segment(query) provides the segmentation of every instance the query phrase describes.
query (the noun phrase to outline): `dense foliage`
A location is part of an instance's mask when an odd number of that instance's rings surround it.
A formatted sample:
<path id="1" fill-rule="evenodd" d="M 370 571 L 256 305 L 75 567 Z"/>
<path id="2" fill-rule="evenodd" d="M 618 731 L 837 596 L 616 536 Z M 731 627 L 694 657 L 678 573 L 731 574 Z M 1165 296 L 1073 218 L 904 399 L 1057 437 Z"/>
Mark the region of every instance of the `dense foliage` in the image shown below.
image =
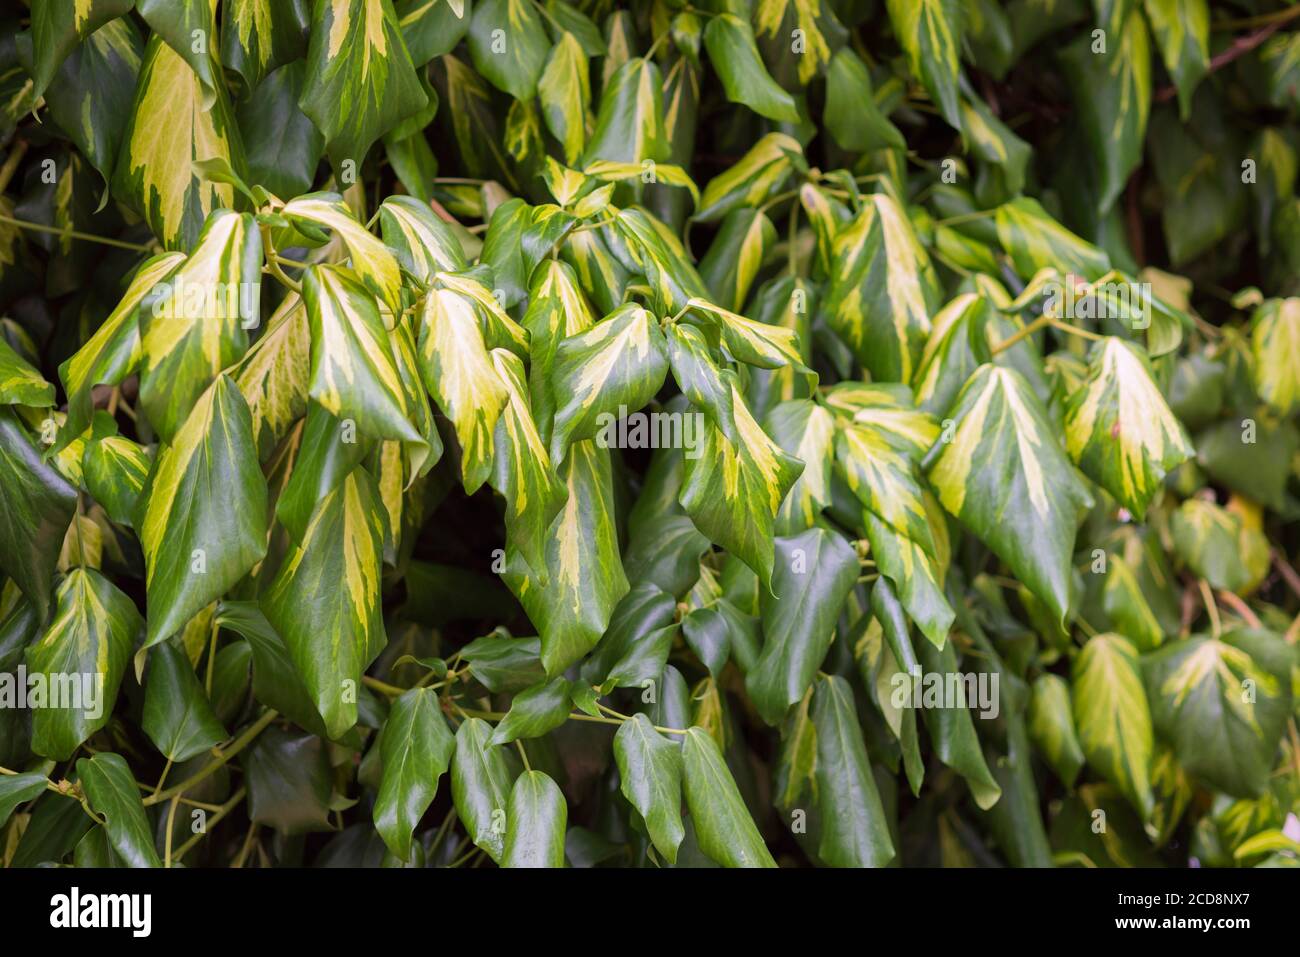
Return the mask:
<path id="1" fill-rule="evenodd" d="M 0 21 L 0 850 L 4 864 L 514 866 L 1295 865 L 1300 847 L 1300 739 L 1296 722 L 1300 445 L 1300 201 L 1295 192 L 1300 131 L 1300 8 L 1239 0 L 362 0 L 29 0 Z"/>

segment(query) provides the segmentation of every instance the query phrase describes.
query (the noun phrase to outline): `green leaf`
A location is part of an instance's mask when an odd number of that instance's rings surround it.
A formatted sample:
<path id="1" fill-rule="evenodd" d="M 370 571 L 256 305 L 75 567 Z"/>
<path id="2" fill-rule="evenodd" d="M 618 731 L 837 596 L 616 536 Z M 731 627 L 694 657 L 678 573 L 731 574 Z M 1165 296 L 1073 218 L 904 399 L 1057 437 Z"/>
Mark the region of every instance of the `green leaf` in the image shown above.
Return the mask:
<path id="1" fill-rule="evenodd" d="M 77 492 L 51 465 L 46 463 L 12 410 L 0 406 L 0 486 L 6 491 L 0 503 L 0 569 L 10 576 L 37 610 L 43 621 L 47 617 L 53 577 L 63 539 L 76 510 Z"/>
<path id="2" fill-rule="evenodd" d="M 32 710 L 32 751 L 55 760 L 67 760 L 79 745 L 109 722 L 117 691 L 144 624 L 133 602 L 97 571 L 79 566 L 71 570 L 58 587 L 55 613 L 42 637 L 26 649 L 26 665 L 30 674 L 43 674 L 46 688 L 61 687 L 64 693 L 57 708 L 52 701 Z M 67 675 L 78 679 L 69 690 Z"/>
<path id="3" fill-rule="evenodd" d="M 1180 766 L 1216 789 L 1241 798 L 1260 798 L 1266 792 L 1286 719 L 1291 712 L 1290 657 L 1286 644 L 1270 632 L 1243 629 L 1215 638 L 1202 635 L 1171 643 L 1142 661 L 1155 727 L 1162 738 L 1172 742 Z"/>
<path id="4" fill-rule="evenodd" d="M 869 196 L 860 214 L 839 232 L 833 248 L 838 265 L 823 305 L 829 324 L 876 380 L 910 382 L 930 330 L 930 314 L 936 309 L 939 291 L 936 275 L 901 206 L 884 193 Z"/>
<path id="5" fill-rule="evenodd" d="M 1070 84 L 1086 142 L 1092 154 L 1097 177 L 1096 210 L 1103 214 L 1112 208 L 1133 170 L 1141 161 L 1152 94 L 1151 57 L 1147 27 L 1140 12 L 1134 9 L 1114 32 L 1105 37 L 1105 51 L 1097 52 L 1095 39 L 1086 33 L 1060 53 L 1066 78 Z"/>
<path id="6" fill-rule="evenodd" d="M 136 0 L 137 11 L 156 37 L 160 38 L 188 64 L 200 81 L 203 92 L 203 106 L 209 107 L 216 98 L 219 70 L 215 55 L 216 31 L 215 7 L 207 0 Z"/>
<path id="7" fill-rule="evenodd" d="M 513 638 L 506 634 L 492 633 L 474 640 L 460 650 L 461 657 L 467 662 L 475 679 L 493 693 L 514 693 L 533 686 L 543 679 L 545 674 L 540 661 L 540 638 Z"/>
<path id="8" fill-rule="evenodd" d="M 589 440 L 572 445 L 557 473 L 568 491 L 564 507 L 555 518 L 545 538 L 545 586 L 536 571 L 529 570 L 516 550 L 508 550 L 505 580 L 540 633 L 542 662 L 547 675 L 558 675 L 594 647 L 604 633 L 616 606 L 629 589 L 619 552 L 610 453 Z"/>
<path id="9" fill-rule="evenodd" d="M 209 217 L 191 254 L 165 281 L 159 282 L 143 300 L 138 313 L 140 344 L 140 404 L 164 442 L 173 440 L 211 382 L 243 356 L 248 346 L 248 329 L 257 327 L 260 316 L 260 275 L 263 249 L 253 216 L 220 209 Z"/>
<path id="10" fill-rule="evenodd" d="M 765 721 L 773 726 L 779 724 L 791 706 L 805 695 L 833 642 L 839 613 L 858 576 L 857 554 L 841 536 L 816 526 L 796 536 L 775 539 L 776 555 L 770 593 L 760 595 L 764 640 L 761 657 L 745 678 L 748 695 Z"/>
<path id="11" fill-rule="evenodd" d="M 446 772 L 452 759 L 455 742 L 441 711 L 437 691 L 426 688 L 413 688 L 394 701 L 382 731 L 382 755 L 383 772 L 374 808 L 375 826 L 394 855 L 405 862 L 410 859 L 412 833 L 435 796 L 439 778 Z"/>
<path id="12" fill-rule="evenodd" d="M 699 264 L 699 273 L 717 301 L 731 310 L 741 310 L 753 283 L 776 244 L 776 230 L 764 212 L 753 209 L 737 209 L 726 216 L 708 251 Z"/>
<path id="13" fill-rule="evenodd" d="M 772 576 L 774 527 L 779 508 L 803 469 L 802 463 L 783 452 L 755 421 L 733 383 L 733 404 L 738 441 L 733 443 L 716 426 L 706 425 L 702 449 L 697 444 L 695 457 L 687 456 L 679 500 L 700 532 L 744 561 L 767 587 Z"/>
<path id="14" fill-rule="evenodd" d="M 1031 739 L 1066 788 L 1073 788 L 1078 775 L 1084 764 L 1084 756 L 1075 730 L 1071 699 L 1070 686 L 1063 678 L 1051 673 L 1044 673 L 1032 684 L 1027 715 L 1027 727 Z"/>
<path id="15" fill-rule="evenodd" d="M 1151 765 L 1154 745 L 1151 716 L 1136 650 L 1127 640 L 1117 634 L 1102 634 L 1089 639 L 1074 664 L 1072 675 L 1073 713 L 1081 747 L 1089 765 L 1122 792 L 1144 821 L 1150 817 L 1153 807 L 1151 784 Z"/>
<path id="16" fill-rule="evenodd" d="M 961 129 L 958 100 L 958 87 L 960 76 L 959 56 L 962 43 L 962 16 L 957 0 L 886 0 L 886 5 L 896 38 L 906 54 L 910 73 L 924 85 L 936 107 L 951 126 Z"/>
<path id="17" fill-rule="evenodd" d="M 213 712 L 206 693 L 184 651 L 175 644 L 169 642 L 158 645 L 149 653 L 149 667 L 145 682 L 145 697 L 142 726 L 160 752 L 169 760 L 180 763 L 200 754 L 227 739 L 227 733 Z"/>
<path id="18" fill-rule="evenodd" d="M 327 152 L 337 167 L 349 160 L 359 170 L 372 144 L 400 122 L 424 109 L 428 101 L 414 69 L 390 0 L 316 0 L 307 55 L 307 82 L 298 104 L 325 137 Z"/>
<path id="19" fill-rule="evenodd" d="M 156 34 L 150 39 L 139 75 L 131 118 L 122 139 L 121 151 L 114 168 L 112 193 L 140 213 L 166 249 L 187 249 L 194 245 L 212 210 L 233 207 L 235 192 L 231 185 L 204 180 L 192 167 L 195 160 L 224 159 L 241 177 L 244 173 L 243 148 L 223 84 L 206 90 L 190 66 Z"/>
<path id="20" fill-rule="evenodd" d="M 310 190 L 326 145 L 323 136 L 298 104 L 306 82 L 306 61 L 299 58 L 271 72 L 236 108 L 236 115 L 245 147 L 249 179 L 279 196 L 296 196 Z"/>
<path id="21" fill-rule="evenodd" d="M 618 766 L 621 793 L 643 818 L 652 843 L 670 864 L 676 864 L 678 850 L 684 835 L 681 815 L 682 793 L 682 751 L 678 745 L 662 736 L 644 714 L 635 714 L 631 720 L 623 723 L 614 737 L 614 756 Z"/>
<path id="22" fill-rule="evenodd" d="M 476 0 L 468 36 L 468 46 L 475 68 L 494 86 L 518 100 L 530 100 L 536 93 L 550 46 L 541 15 L 530 0 Z"/>
<path id="23" fill-rule="evenodd" d="M 504 868 L 562 868 L 564 864 L 567 807 L 563 794 L 553 780 L 541 771 L 528 770 L 515 780 L 510 796 L 507 817 L 505 844 L 500 863 Z"/>
<path id="24" fill-rule="evenodd" d="M 949 415 L 956 425 L 950 442 L 937 444 L 937 455 L 928 466 L 929 478 L 942 505 L 994 551 L 1063 624 L 1070 605 L 1070 569 L 1078 521 L 1093 504 L 1090 494 L 1059 445 L 1045 410 L 1023 376 L 1011 369 L 986 364 L 977 369 L 958 396 Z"/>
<path id="25" fill-rule="evenodd" d="M 565 722 L 572 708 L 569 682 L 562 676 L 538 684 L 515 695 L 511 703 L 510 709 L 497 726 L 490 740 L 493 745 L 507 744 L 518 739 L 541 737 Z"/>
<path id="26" fill-rule="evenodd" d="M 571 443 L 596 437 L 606 448 L 614 445 L 605 439 L 617 420 L 643 408 L 660 389 L 667 373 L 668 361 L 664 335 L 650 312 L 631 302 L 583 332 L 558 342 L 549 374 L 549 387 L 557 402 L 550 445 L 551 461 L 563 462 Z"/>
<path id="27" fill-rule="evenodd" d="M 514 777 L 505 758 L 503 749 L 490 743 L 493 728 L 479 718 L 466 718 L 457 731 L 451 769 L 452 796 L 457 816 L 475 845 L 483 850 L 497 863 L 502 863 L 507 830 L 507 809 L 511 799 L 511 789 Z"/>
<path id="28" fill-rule="evenodd" d="M 472 6 L 469 0 L 446 2 L 439 0 L 396 0 L 395 9 L 411 59 L 417 69 L 454 49 L 470 28 L 472 16 Z"/>
<path id="29" fill-rule="evenodd" d="M 693 727 L 687 730 L 682 746 L 683 788 L 693 827 L 701 851 L 714 861 L 726 867 L 777 867 L 749 813 L 715 740 L 703 728 Z"/>
<path id="30" fill-rule="evenodd" d="M 668 159 L 670 147 L 666 138 L 661 74 L 655 62 L 636 56 L 620 66 L 603 89 L 595 122 L 581 159 L 584 167 L 598 160 L 638 164 L 646 160 L 663 161 Z"/>
<path id="31" fill-rule="evenodd" d="M 1201 80 L 1208 74 L 1210 67 L 1209 40 L 1210 15 L 1207 0 L 1144 0 L 1144 8 L 1163 61 L 1177 89 L 1180 116 L 1185 122 L 1190 116 L 1193 92 Z"/>
<path id="32" fill-rule="evenodd" d="M 904 149 L 906 145 L 902 135 L 877 104 L 869 72 L 860 57 L 848 47 L 844 47 L 831 58 L 827 80 L 824 124 L 836 143 L 843 149 L 856 152 L 874 152 L 885 148 Z"/>
<path id="33" fill-rule="evenodd" d="M 45 775 L 37 773 L 18 773 L 20 774 L 0 776 L 0 826 L 4 825 L 17 807 L 33 799 L 45 791 L 49 780 Z"/>
<path id="34" fill-rule="evenodd" d="M 719 366 L 712 356 L 705 333 L 697 326 L 681 323 L 673 323 L 668 326 L 665 339 L 666 350 L 673 376 L 683 394 L 697 407 L 704 411 L 711 421 L 731 441 L 737 440 L 731 375 Z"/>
<path id="35" fill-rule="evenodd" d="M 172 442 L 159 452 L 144 492 L 138 529 L 145 560 L 145 581 L 149 614 L 146 647 L 178 633 L 192 616 L 223 595 L 265 556 L 267 547 L 267 484 L 258 466 L 248 407 L 232 380 L 223 373 L 202 396 Z"/>
<path id="36" fill-rule="evenodd" d="M 141 795 L 127 762 L 119 754 L 99 753 L 90 758 L 79 759 L 76 766 L 78 778 L 92 809 L 106 820 L 105 826 L 111 846 L 129 867 L 161 867 L 161 862 L 154 846 L 152 831 L 141 799 Z"/>
<path id="37" fill-rule="evenodd" d="M 769 75 L 759 55 L 753 31 L 748 22 L 726 11 L 710 18 L 703 34 L 710 60 L 722 83 L 728 100 L 745 105 L 760 115 L 777 122 L 800 123 L 799 111 L 793 99 Z"/>
<path id="38" fill-rule="evenodd" d="M 1141 521 L 1167 473 L 1195 453 L 1185 431 L 1165 401 L 1152 378 L 1149 362 L 1139 349 L 1112 335 L 1095 347 L 1086 382 L 1068 401 L 1065 413 L 1065 444 L 1072 458 L 1088 476 L 1096 481 Z"/>
<path id="39" fill-rule="evenodd" d="M 269 623 L 282 635 L 296 667 L 331 737 L 338 738 L 357 721 L 357 693 L 362 674 L 387 643 L 381 605 L 380 578 L 386 523 L 375 481 L 363 467 L 356 467 L 346 480 L 320 502 L 300 544 L 293 548 L 260 602 Z"/>
<path id="40" fill-rule="evenodd" d="M 817 790 L 821 811 L 822 829 L 818 854 L 827 864 L 837 867 L 884 867 L 895 857 L 895 851 L 862 735 L 850 685 L 843 678 L 831 675 L 817 679 L 813 696 L 813 724 L 815 728 L 817 756 L 816 761 Z"/>

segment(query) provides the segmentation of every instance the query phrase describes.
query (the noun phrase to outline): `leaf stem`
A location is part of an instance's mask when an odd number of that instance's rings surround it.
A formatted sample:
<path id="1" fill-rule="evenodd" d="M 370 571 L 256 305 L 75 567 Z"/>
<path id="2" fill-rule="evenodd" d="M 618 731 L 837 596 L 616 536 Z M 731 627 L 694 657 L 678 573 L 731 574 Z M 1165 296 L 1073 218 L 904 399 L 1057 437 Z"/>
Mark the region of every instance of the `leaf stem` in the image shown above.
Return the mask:
<path id="1" fill-rule="evenodd" d="M 154 246 L 141 244 L 99 236 L 71 229 L 54 227 L 0 214 L 0 222 L 6 223 L 28 230 L 102 244 L 135 251 L 151 252 Z"/>
<path id="2" fill-rule="evenodd" d="M 1203 579 L 1198 579 L 1198 585 L 1205 607 L 1210 619 L 1213 637 L 1217 639 L 1221 634 L 1221 623 L 1218 609 L 1213 592 L 1208 583 Z"/>
<path id="3" fill-rule="evenodd" d="M 178 861 L 201 840 L 218 823 L 243 801 L 247 794 L 247 787 L 241 786 L 226 803 L 220 807 L 205 824 L 204 830 L 194 835 L 177 849 L 174 856 Z"/>
<path id="4" fill-rule="evenodd" d="M 279 715 L 274 709 L 267 709 L 262 715 L 225 749 L 214 749 L 215 758 L 202 769 L 180 783 L 164 791 L 151 795 L 142 801 L 145 806 L 157 804 L 185 791 L 204 780 L 223 766 L 250 743 Z"/>

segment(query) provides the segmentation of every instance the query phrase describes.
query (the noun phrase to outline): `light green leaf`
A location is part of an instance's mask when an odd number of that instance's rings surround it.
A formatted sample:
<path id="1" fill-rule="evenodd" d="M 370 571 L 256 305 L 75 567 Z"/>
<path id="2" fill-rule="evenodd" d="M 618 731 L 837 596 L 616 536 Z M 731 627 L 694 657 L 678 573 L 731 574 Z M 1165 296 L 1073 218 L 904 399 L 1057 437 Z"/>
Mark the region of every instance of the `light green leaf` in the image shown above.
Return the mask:
<path id="1" fill-rule="evenodd" d="M 792 97 L 777 84 L 768 73 L 759 55 L 753 31 L 749 23 L 729 11 L 710 18 L 704 33 L 704 40 L 711 62 L 721 81 L 729 101 L 745 105 L 760 115 L 777 122 L 800 123 L 799 111 Z"/>
<path id="2" fill-rule="evenodd" d="M 538 91 L 547 128 L 563 147 L 566 164 L 577 164 L 586 144 L 587 122 L 591 98 L 587 59 L 578 40 L 571 33 L 564 33 L 549 53 L 538 87 Z"/>
<path id="3" fill-rule="evenodd" d="M 935 105 L 951 126 L 961 129 L 958 98 L 960 71 L 959 59 L 962 42 L 962 13 L 957 0 L 886 0 L 886 5 L 896 38 L 906 54 L 910 73 L 924 85 Z"/>
<path id="4" fill-rule="evenodd" d="M 1300 298 L 1272 299 L 1265 302 L 1256 309 L 1251 323 L 1252 375 L 1254 384 L 1261 398 L 1281 414 L 1288 415 L 1300 405 Z"/>
<path id="5" fill-rule="evenodd" d="M 529 100 L 536 94 L 550 45 L 541 15 L 530 0 L 475 0 L 468 38 L 469 51 L 477 71 L 494 86 L 518 100 Z"/>
<path id="6" fill-rule="evenodd" d="M 1069 683 L 1053 673 L 1044 673 L 1032 684 L 1027 715 L 1027 729 L 1034 746 L 1044 757 L 1066 788 L 1073 788 L 1079 772 L 1084 765 L 1084 756 L 1075 730 Z"/>
<path id="7" fill-rule="evenodd" d="M 1074 663 L 1072 675 L 1073 711 L 1080 744 L 1089 764 L 1123 793 L 1145 822 L 1154 808 L 1150 777 L 1154 744 L 1151 718 L 1136 649 L 1124 638 L 1115 634 L 1103 634 L 1090 638 Z"/>
<path id="8" fill-rule="evenodd" d="M 995 219 L 998 240 L 1010 257 L 1017 273 L 1023 280 L 1028 280 L 1041 269 L 1051 267 L 1065 274 L 1077 274 L 1092 282 L 1110 270 L 1110 260 L 1106 253 L 1067 230 L 1048 214 L 1037 201 L 1028 197 L 1019 197 L 997 208 Z"/>
<path id="9" fill-rule="evenodd" d="M 777 867 L 749 813 L 716 742 L 703 728 L 693 727 L 687 730 L 682 747 L 684 793 L 696 838 L 703 853 L 724 867 Z"/>
<path id="10" fill-rule="evenodd" d="M 563 794 L 553 780 L 542 772 L 530 770 L 522 774 L 515 780 L 509 801 L 507 816 L 505 844 L 500 863 L 504 868 L 562 868 L 564 864 L 567 807 Z"/>
<path id="11" fill-rule="evenodd" d="M 412 833 L 435 796 L 439 779 L 451 763 L 455 742 L 440 708 L 437 691 L 426 688 L 412 688 L 394 701 L 382 731 L 381 754 L 383 769 L 373 814 L 376 828 L 393 854 L 404 862 L 410 859 Z"/>

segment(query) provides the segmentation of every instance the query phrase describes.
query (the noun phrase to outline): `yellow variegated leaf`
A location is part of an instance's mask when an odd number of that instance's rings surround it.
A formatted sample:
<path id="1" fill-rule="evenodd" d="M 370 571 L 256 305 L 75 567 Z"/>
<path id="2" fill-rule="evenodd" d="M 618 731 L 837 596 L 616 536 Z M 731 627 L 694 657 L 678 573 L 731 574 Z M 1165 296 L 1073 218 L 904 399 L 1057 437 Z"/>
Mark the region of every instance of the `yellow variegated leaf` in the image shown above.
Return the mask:
<path id="1" fill-rule="evenodd" d="M 144 557 L 148 615 L 147 646 L 177 634 L 189 619 L 230 589 L 265 556 L 267 547 L 267 486 L 258 464 L 249 409 L 233 380 L 222 373 L 202 395 L 172 441 L 159 452 L 146 487 L 138 530 Z"/>
<path id="2" fill-rule="evenodd" d="M 566 490 L 557 477 L 530 410 L 527 384 L 522 360 L 505 349 L 494 349 L 491 354 L 493 366 L 509 397 L 496 423 L 492 486 L 506 498 L 507 541 L 523 556 L 539 585 L 546 586 L 548 581 L 545 553 L 547 532 L 565 500 Z"/>
<path id="3" fill-rule="evenodd" d="M 157 283 L 143 302 L 139 312 L 141 344 L 140 405 L 163 440 L 171 439 L 200 395 L 220 372 L 242 358 L 248 346 L 248 331 L 259 323 L 262 250 L 259 231 L 252 216 L 219 209 L 210 216 L 193 250 L 181 266 L 164 281 Z"/>
<path id="4" fill-rule="evenodd" d="M 381 570 L 386 520 L 376 482 L 364 468 L 359 466 L 318 504 L 301 544 L 294 548 L 260 602 L 267 619 L 283 638 L 295 668 L 332 737 L 339 737 L 355 724 L 357 716 L 357 691 L 364 671 L 387 643 L 381 600 Z"/>
<path id="5" fill-rule="evenodd" d="M 384 241 L 395 253 L 402 267 L 413 277 L 423 284 L 428 284 L 436 273 L 464 270 L 468 265 L 459 241 L 449 225 L 437 217 L 429 206 L 410 196 L 392 196 L 380 206 L 379 215 Z"/>
<path id="6" fill-rule="evenodd" d="M 241 176 L 244 168 L 243 149 L 223 84 L 217 86 L 212 106 L 204 106 L 205 89 L 189 65 L 156 35 L 151 38 L 139 76 L 131 120 L 123 137 L 120 156 L 114 170 L 113 193 L 137 209 L 166 249 L 188 249 L 196 240 L 212 210 L 234 205 L 234 188 L 228 184 L 201 179 L 193 167 L 194 162 L 223 158 Z"/>
<path id="7" fill-rule="evenodd" d="M 836 465 L 850 490 L 868 510 L 932 555 L 935 551 L 920 487 L 915 474 L 913 460 L 888 439 L 887 435 L 868 425 L 842 423 L 836 431 L 835 444 Z"/>
<path id="8" fill-rule="evenodd" d="M 504 580 L 518 598 L 541 637 L 541 661 L 548 675 L 558 675 L 593 648 L 604 634 L 616 605 L 630 589 L 619 552 L 610 452 L 589 440 L 573 444 L 558 472 L 568 492 L 565 504 L 548 529 L 545 545 L 546 585 L 530 572 L 519 551 L 510 550 Z"/>
<path id="9" fill-rule="evenodd" d="M 1117 337 L 1107 337 L 1096 349 L 1085 385 L 1068 400 L 1065 418 L 1066 447 L 1078 466 L 1141 520 L 1166 473 L 1194 454 L 1188 437 L 1152 379 L 1147 361 L 1134 346 Z"/>
<path id="10" fill-rule="evenodd" d="M 1089 764 L 1123 793 L 1145 822 L 1154 808 L 1150 779 L 1152 757 L 1154 748 L 1152 722 L 1136 649 L 1124 638 L 1115 634 L 1102 634 L 1089 639 L 1074 664 L 1072 685 L 1074 718 L 1081 747 Z"/>
<path id="11" fill-rule="evenodd" d="M 468 495 L 476 491 L 488 477 L 492 469 L 493 438 L 499 415 L 509 398 L 509 393 L 497 374 L 488 352 L 473 301 L 449 289 L 434 289 L 427 294 L 423 311 L 417 358 L 424 383 L 443 413 L 451 420 L 460 444 L 462 481 Z"/>
<path id="12" fill-rule="evenodd" d="M 1300 405 L 1300 298 L 1292 298 L 1268 300 L 1256 310 L 1251 328 L 1251 343 L 1254 361 L 1251 367 L 1255 386 L 1259 394 L 1268 404 L 1282 413 L 1288 415 Z"/>
<path id="13" fill-rule="evenodd" d="M 290 293 L 268 321 L 266 331 L 253 345 L 232 373 L 250 408 L 259 459 L 265 461 L 306 412 L 310 385 L 311 367 L 310 348 L 312 336 L 305 304 L 299 295 Z"/>
<path id="14" fill-rule="evenodd" d="M 298 197 L 285 205 L 281 212 L 286 216 L 303 220 L 310 224 L 326 227 L 338 235 L 348 250 L 352 266 L 363 282 L 388 308 L 391 314 L 386 323 L 391 326 L 395 316 L 401 312 L 401 276 L 398 262 L 388 247 L 357 221 L 341 196 L 335 193 L 321 192 Z"/>
<path id="15" fill-rule="evenodd" d="M 699 199 L 695 219 L 702 222 L 712 222 L 720 219 L 733 209 L 743 206 L 758 206 L 780 190 L 794 169 L 794 159 L 803 160 L 803 148 L 796 139 L 784 133 L 769 133 L 763 137 L 734 165 L 709 181 Z"/>

